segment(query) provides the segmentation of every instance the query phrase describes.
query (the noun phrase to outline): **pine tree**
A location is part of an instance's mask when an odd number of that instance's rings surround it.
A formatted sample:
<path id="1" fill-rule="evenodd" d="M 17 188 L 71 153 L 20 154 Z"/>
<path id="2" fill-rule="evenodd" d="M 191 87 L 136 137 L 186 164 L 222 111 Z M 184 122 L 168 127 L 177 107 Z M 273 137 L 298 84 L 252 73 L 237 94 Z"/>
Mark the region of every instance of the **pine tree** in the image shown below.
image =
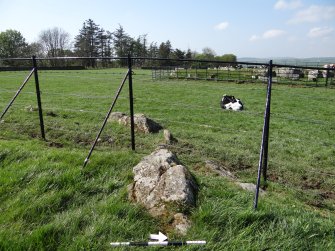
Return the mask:
<path id="1" fill-rule="evenodd" d="M 124 57 L 128 55 L 132 50 L 132 46 L 134 43 L 134 39 L 133 39 L 126 33 L 121 25 L 119 25 L 119 28 L 114 32 L 113 33 L 113 37 L 114 49 L 116 56 L 120 57 Z"/>
<path id="2" fill-rule="evenodd" d="M 172 46 L 170 41 L 168 40 L 164 43 L 163 41 L 160 45 L 158 51 L 158 57 L 163 58 L 167 58 L 165 59 L 171 58 L 172 54 Z M 163 65 L 167 65 L 171 64 L 171 61 L 161 61 L 160 64 Z"/>
<path id="3" fill-rule="evenodd" d="M 83 27 L 79 32 L 79 36 L 78 34 L 75 38 L 75 46 L 74 44 L 76 54 L 77 56 L 86 57 L 98 57 L 99 55 L 99 49 L 100 45 L 99 36 L 99 25 L 95 24 L 93 20 L 89 19 L 83 23 Z M 92 67 L 96 67 L 96 60 L 92 59 L 88 60 L 83 61 L 85 65 L 85 66 Z"/>
<path id="4" fill-rule="evenodd" d="M 134 47 L 135 42 L 133 38 L 132 38 L 126 33 L 121 25 L 119 25 L 119 28 L 114 32 L 113 33 L 113 38 L 112 38 L 114 46 L 114 51 L 116 56 L 119 57 L 126 57 L 129 53 L 132 54 Z M 120 61 L 121 65 L 121 66 L 125 66 L 127 64 L 126 61 Z"/>

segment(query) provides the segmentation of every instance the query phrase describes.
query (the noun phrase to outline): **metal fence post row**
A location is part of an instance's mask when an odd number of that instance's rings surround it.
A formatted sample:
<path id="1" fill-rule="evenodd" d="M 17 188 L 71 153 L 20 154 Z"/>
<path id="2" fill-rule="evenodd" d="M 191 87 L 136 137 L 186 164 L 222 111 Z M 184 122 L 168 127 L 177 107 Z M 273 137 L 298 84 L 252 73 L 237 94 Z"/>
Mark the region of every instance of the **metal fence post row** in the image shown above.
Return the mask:
<path id="1" fill-rule="evenodd" d="M 133 93 L 132 74 L 132 59 L 129 53 L 128 55 L 128 69 L 129 75 L 128 73 L 129 89 L 129 97 L 130 113 L 131 131 L 131 142 L 132 150 L 135 150 L 135 142 L 134 123 L 134 116 L 133 97 Z"/>
<path id="2" fill-rule="evenodd" d="M 36 88 L 36 92 L 38 108 L 40 124 L 41 135 L 44 140 L 46 139 L 45 136 L 44 124 L 43 117 L 42 106 L 40 94 L 39 80 L 38 75 L 38 71 L 36 59 L 36 56 L 33 56 L 32 59 L 34 70 L 35 84 Z"/>
<path id="3" fill-rule="evenodd" d="M 267 89 L 266 104 L 264 116 L 264 124 L 262 134 L 262 139 L 259 159 L 258 172 L 256 187 L 254 203 L 254 209 L 257 209 L 258 205 L 259 190 L 260 186 L 262 171 L 262 167 L 263 169 L 264 180 L 266 181 L 266 173 L 268 157 L 268 146 L 269 134 L 270 112 L 271 97 L 272 79 L 272 70 L 273 66 L 272 64 L 272 60 L 269 61 L 268 70 L 268 82 Z"/>

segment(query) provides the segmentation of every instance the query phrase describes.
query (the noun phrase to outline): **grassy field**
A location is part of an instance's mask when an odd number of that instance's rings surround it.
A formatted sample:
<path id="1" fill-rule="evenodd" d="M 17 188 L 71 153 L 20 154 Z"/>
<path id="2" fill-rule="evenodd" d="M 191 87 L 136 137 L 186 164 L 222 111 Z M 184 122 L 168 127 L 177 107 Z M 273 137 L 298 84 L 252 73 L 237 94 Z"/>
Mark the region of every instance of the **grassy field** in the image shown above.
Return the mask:
<path id="1" fill-rule="evenodd" d="M 265 103 L 266 85 L 259 83 L 248 83 L 240 84 L 210 81 L 176 80 L 152 81 L 150 71 L 134 70 L 134 108 L 136 113 L 144 113 L 171 131 L 179 142 L 169 147 L 194 175 L 200 187 L 197 204 L 191 215 L 193 224 L 187 236 L 181 237 L 171 231 L 167 232 L 170 240 L 205 240 L 209 243 L 201 248 L 188 246 L 177 249 L 187 250 L 335 250 L 335 170 L 335 120 L 334 89 L 311 87 L 307 88 L 273 85 L 269 151 L 269 180 L 265 195 L 260 198 L 258 211 L 254 211 L 252 207 L 254 194 L 244 191 L 228 179 L 219 176 L 205 168 L 205 161 L 212 160 L 230 170 L 242 182 L 256 182 L 257 169 Z M 164 141 L 162 133 L 147 135 L 136 133 L 136 151 L 130 151 L 130 129 L 108 123 L 87 167 L 83 170 L 82 165 L 107 112 L 117 89 L 125 73 L 125 69 L 66 71 L 40 71 L 40 84 L 47 141 L 40 140 L 39 124 L 33 78 L 27 85 L 0 124 L 0 250 L 78 250 L 82 249 L 103 250 L 111 249 L 109 241 L 147 241 L 150 233 L 166 232 L 166 222 L 152 217 L 142 208 L 129 202 L 127 198 L 127 187 L 132 181 L 132 167 Z M 0 72 L 0 110 L 4 109 L 28 73 L 24 72 Z M 223 93 L 233 95 L 244 101 L 245 110 L 241 112 L 223 111 L 218 104 Z M 128 87 L 125 87 L 114 110 L 129 113 Z M 155 250 L 161 248 L 136 248 L 136 250 Z"/>

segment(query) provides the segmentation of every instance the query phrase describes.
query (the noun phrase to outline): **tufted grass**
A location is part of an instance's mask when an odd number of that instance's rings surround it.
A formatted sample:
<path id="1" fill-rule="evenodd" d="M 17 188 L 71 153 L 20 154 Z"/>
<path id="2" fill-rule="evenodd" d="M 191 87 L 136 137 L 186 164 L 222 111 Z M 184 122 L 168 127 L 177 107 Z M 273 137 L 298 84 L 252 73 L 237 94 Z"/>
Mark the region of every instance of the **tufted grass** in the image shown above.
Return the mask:
<path id="1" fill-rule="evenodd" d="M 210 81 L 198 81 L 174 80 L 152 81 L 150 71 L 135 70 L 134 81 L 135 112 L 144 113 L 170 130 L 179 142 L 169 147 L 178 157 L 193 173 L 200 187 L 197 206 L 190 215 L 193 225 L 187 236 L 181 237 L 169 229 L 165 229 L 166 221 L 151 218 L 144 209 L 129 202 L 127 198 L 127 187 L 132 181 L 132 167 L 164 141 L 162 133 L 147 135 L 136 133 L 136 152 L 131 152 L 129 129 L 115 124 L 108 123 L 87 167 L 82 169 L 83 162 L 108 110 L 115 92 L 125 73 L 125 69 L 74 71 L 39 71 L 47 142 L 39 139 L 38 113 L 29 109 L 37 107 L 33 81 L 29 82 L 0 125 L 0 250 L 78 250 L 82 249 L 103 250 L 110 249 L 109 241 L 146 241 L 150 233 L 167 232 L 171 240 L 205 240 L 209 243 L 200 250 L 335 250 L 334 214 L 335 204 L 334 184 L 335 148 L 334 89 L 318 88 L 293 88 L 274 84 L 271 121 L 269 157 L 269 181 L 266 195 L 261 197 L 258 211 L 252 210 L 253 194 L 242 190 L 234 182 L 210 172 L 205 166 L 205 160 L 213 160 L 232 172 L 241 181 L 255 183 L 264 112 L 266 85 L 257 83 L 240 84 Z M 27 72 L 0 72 L 0 109 L 4 108 L 24 78 Z M 239 97 L 245 104 L 245 110 L 241 112 L 222 111 L 219 105 L 220 98 L 225 93 Z M 128 89 L 126 85 L 114 110 L 128 113 Z M 187 246 L 179 250 L 199 250 L 199 248 Z M 136 248 L 136 250 L 155 250 L 160 248 Z"/>

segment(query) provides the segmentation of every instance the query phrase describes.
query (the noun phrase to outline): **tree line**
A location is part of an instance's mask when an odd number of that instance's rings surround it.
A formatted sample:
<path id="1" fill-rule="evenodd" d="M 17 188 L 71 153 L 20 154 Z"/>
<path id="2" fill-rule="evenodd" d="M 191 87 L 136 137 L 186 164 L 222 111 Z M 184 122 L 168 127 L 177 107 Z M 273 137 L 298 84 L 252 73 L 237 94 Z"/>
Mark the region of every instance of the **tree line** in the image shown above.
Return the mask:
<path id="1" fill-rule="evenodd" d="M 77 36 L 75 36 L 74 41 L 69 40 L 71 35 L 62 29 L 57 27 L 41 31 L 39 35 L 38 41 L 28 44 L 20 32 L 15 30 L 7 30 L 0 33 L 0 58 L 15 58 L 30 57 L 35 54 L 38 57 L 126 57 L 129 53 L 134 57 L 168 58 L 172 60 L 185 59 L 196 59 L 219 60 L 232 62 L 236 62 L 236 56 L 233 54 L 216 55 L 215 51 L 207 47 L 203 49 L 201 54 L 190 49 L 185 51 L 177 48 L 173 48 L 169 40 L 160 43 L 154 42 L 148 43 L 147 34 L 140 35 L 136 38 L 131 37 L 120 24 L 114 32 L 106 31 L 91 19 L 87 19 L 84 23 Z M 108 60 L 102 60 L 82 59 L 81 65 L 87 67 L 107 67 L 116 62 Z M 71 61 L 54 60 L 50 60 L 46 63 L 51 66 L 55 66 L 67 64 L 71 64 Z M 152 66 L 170 65 L 172 61 L 157 61 L 149 63 Z M 10 66 L 15 66 L 18 62 L 11 60 L 1 60 L 2 64 Z M 145 66 L 146 62 L 137 60 L 136 65 Z M 120 60 L 116 63 L 122 66 L 127 63 Z"/>

